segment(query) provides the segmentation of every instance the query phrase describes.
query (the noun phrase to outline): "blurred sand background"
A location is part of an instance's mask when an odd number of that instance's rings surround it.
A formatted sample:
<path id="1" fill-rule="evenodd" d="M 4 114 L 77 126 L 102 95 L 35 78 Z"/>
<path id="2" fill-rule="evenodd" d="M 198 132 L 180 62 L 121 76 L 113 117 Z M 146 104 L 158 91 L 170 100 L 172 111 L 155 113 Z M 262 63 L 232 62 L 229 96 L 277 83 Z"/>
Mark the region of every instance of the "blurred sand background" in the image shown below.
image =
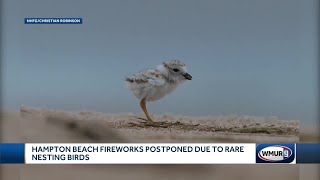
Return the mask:
<path id="1" fill-rule="evenodd" d="M 179 122 L 178 126 L 162 127 L 137 126 L 131 123 L 140 124 L 133 113 L 114 114 L 93 112 L 71 112 L 34 108 L 24 106 L 17 112 L 7 112 L 2 114 L 2 121 L 1 132 L 2 142 L 57 143 L 65 143 L 69 142 L 78 143 L 87 142 L 91 143 L 100 142 L 106 143 L 113 142 L 193 142 L 206 142 L 210 143 L 227 142 L 274 143 L 317 142 L 319 137 L 316 128 L 303 129 L 299 130 L 299 121 L 293 121 L 279 120 L 273 117 L 269 118 L 247 116 L 191 117 L 167 115 L 155 116 L 156 120 L 160 121 Z M 314 165 L 2 165 L 1 178 L 6 179 L 45 180 L 68 179 L 165 179 L 231 179 L 244 180 L 257 179 L 261 180 L 280 179 L 319 179 L 318 166 Z"/>

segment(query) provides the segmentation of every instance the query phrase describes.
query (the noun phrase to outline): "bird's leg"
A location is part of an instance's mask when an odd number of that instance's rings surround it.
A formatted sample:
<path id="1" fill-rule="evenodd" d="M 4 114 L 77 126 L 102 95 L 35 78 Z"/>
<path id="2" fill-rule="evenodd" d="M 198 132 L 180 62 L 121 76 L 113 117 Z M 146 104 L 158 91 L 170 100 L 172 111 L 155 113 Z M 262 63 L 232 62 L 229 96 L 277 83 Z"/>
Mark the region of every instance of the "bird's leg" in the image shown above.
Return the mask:
<path id="1" fill-rule="evenodd" d="M 140 101 L 140 105 L 146 117 L 149 122 L 153 122 L 153 121 L 149 115 L 146 107 L 146 102 L 145 98 Z"/>

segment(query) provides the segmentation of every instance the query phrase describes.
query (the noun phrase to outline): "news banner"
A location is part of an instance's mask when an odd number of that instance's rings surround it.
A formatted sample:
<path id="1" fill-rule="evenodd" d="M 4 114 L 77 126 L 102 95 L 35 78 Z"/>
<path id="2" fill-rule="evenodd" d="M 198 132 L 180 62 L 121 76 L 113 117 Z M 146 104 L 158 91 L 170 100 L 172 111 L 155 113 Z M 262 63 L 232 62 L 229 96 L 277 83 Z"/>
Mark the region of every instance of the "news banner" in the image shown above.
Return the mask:
<path id="1" fill-rule="evenodd" d="M 27 143 L 23 144 L 9 143 L 2 143 L 0 146 L 0 164 L 258 164 L 262 163 L 266 164 L 275 163 L 287 164 L 320 163 L 320 144 L 265 144 L 243 143 L 164 143 L 74 143 Z"/>

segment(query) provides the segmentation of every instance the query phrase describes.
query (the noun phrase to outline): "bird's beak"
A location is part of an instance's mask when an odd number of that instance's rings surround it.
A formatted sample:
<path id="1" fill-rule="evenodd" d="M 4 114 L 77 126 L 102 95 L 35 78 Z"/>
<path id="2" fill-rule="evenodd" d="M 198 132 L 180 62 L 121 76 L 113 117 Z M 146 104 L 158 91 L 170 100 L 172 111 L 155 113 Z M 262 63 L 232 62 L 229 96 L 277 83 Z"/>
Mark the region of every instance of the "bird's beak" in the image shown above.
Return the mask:
<path id="1" fill-rule="evenodd" d="M 186 73 L 183 75 L 185 79 L 190 80 L 192 80 L 192 76 L 190 74 Z"/>

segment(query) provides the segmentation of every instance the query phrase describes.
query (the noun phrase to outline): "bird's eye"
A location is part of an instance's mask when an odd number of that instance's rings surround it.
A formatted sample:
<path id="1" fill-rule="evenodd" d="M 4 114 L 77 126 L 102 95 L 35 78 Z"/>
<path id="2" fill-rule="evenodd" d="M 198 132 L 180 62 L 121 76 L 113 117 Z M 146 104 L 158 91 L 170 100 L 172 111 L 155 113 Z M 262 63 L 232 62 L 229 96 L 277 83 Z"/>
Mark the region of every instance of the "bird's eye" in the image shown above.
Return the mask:
<path id="1" fill-rule="evenodd" d="M 173 69 L 174 72 L 178 72 L 180 70 L 178 69 Z"/>

